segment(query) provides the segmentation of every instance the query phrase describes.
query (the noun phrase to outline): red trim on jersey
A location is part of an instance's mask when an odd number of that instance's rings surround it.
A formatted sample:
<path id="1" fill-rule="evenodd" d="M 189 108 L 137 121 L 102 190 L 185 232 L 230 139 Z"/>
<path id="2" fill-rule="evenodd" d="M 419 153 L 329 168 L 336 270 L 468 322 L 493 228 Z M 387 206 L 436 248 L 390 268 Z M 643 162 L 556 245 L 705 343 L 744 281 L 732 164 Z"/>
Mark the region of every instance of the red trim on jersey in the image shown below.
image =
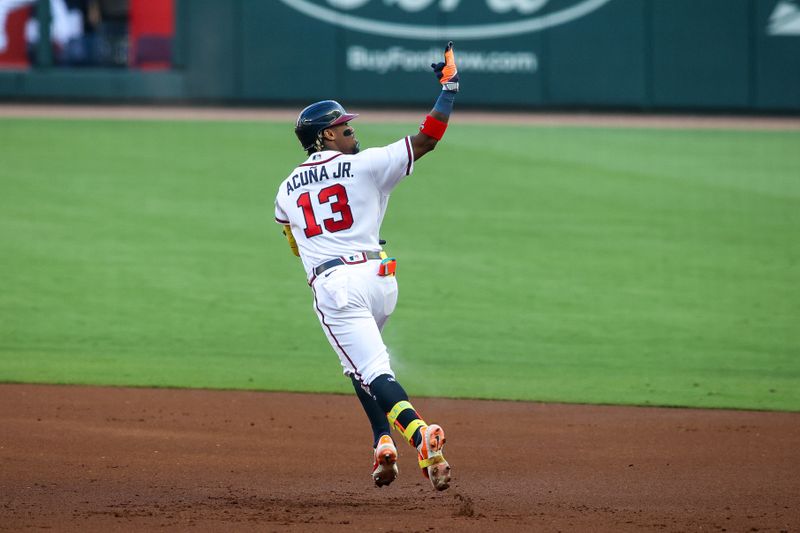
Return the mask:
<path id="1" fill-rule="evenodd" d="M 276 217 L 275 216 L 275 220 L 277 223 L 286 225 L 290 224 L 290 221 L 286 221 L 279 219 Z"/>
<path id="2" fill-rule="evenodd" d="M 413 160 L 412 147 L 411 149 L 410 137 L 406 136 L 408 137 L 405 137 L 406 149 L 407 147 L 408 162 L 407 166 L 406 175 L 407 177 L 410 173 Z"/>
<path id="3" fill-rule="evenodd" d="M 345 357 L 350 364 L 353 369 L 355 376 L 358 381 L 362 381 L 361 376 L 357 369 L 357 368 L 334 334 L 330 326 L 326 323 L 324 315 L 319 307 L 316 291 L 313 285 L 311 285 L 312 291 L 314 295 L 314 300 L 315 306 L 322 320 L 321 321 L 323 325 L 327 328 L 330 335 L 334 340 L 337 346 L 341 352 Z"/>
<path id="4" fill-rule="evenodd" d="M 339 153 L 326 160 L 317 162 L 309 163 L 305 163 L 298 166 L 302 167 L 309 166 L 313 166 L 327 163 L 336 158 L 344 154 L 340 153 Z"/>

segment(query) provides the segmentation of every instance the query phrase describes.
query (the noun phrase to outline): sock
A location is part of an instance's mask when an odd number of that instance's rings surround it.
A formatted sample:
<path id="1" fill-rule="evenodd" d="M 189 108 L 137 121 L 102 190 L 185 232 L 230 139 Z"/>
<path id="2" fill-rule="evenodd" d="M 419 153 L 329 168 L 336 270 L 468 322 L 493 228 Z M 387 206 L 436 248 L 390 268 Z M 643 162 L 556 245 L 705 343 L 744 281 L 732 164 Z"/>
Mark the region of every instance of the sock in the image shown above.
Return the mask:
<path id="1" fill-rule="evenodd" d="M 351 376 L 351 380 L 353 384 L 356 394 L 371 424 L 374 440 L 373 448 L 377 447 L 378 442 L 381 436 L 391 434 L 391 429 L 384 410 L 378 404 L 374 398 L 365 391 L 358 380 Z"/>
<path id="2" fill-rule="evenodd" d="M 422 439 L 420 429 L 427 425 L 408 400 L 408 396 L 400 384 L 391 376 L 384 374 L 373 380 L 369 387 L 371 392 L 377 403 L 384 412 L 389 423 L 397 429 L 412 446 L 416 447 L 420 444 Z"/>

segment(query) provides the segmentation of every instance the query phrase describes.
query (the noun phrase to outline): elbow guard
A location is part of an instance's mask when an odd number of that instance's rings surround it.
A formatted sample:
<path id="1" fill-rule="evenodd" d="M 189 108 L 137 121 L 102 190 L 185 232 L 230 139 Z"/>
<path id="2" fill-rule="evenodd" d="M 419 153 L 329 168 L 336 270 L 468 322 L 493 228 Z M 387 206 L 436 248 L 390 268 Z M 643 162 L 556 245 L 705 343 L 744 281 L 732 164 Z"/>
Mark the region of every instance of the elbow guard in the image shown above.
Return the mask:
<path id="1" fill-rule="evenodd" d="M 298 246 L 294 238 L 289 225 L 285 225 L 283 230 L 283 234 L 285 235 L 293 254 L 298 257 L 300 256 Z"/>

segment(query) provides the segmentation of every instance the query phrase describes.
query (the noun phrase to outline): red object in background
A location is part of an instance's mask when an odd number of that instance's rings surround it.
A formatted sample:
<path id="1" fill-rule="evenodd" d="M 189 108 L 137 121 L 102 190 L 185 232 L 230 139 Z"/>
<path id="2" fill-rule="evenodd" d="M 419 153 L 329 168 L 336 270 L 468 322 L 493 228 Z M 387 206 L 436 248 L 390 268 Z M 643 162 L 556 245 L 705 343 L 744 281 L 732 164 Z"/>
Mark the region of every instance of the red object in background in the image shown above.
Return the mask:
<path id="1" fill-rule="evenodd" d="M 130 0 L 129 25 L 129 67 L 147 70 L 163 70 L 171 68 L 172 47 L 174 32 L 174 0 Z"/>
<path id="2" fill-rule="evenodd" d="M 25 36 L 25 25 L 31 14 L 31 6 L 26 6 L 10 12 L 7 17 L 5 23 L 5 33 L 7 45 L 4 51 L 0 53 L 0 68 L 28 68 L 30 65 L 27 54 L 27 48 Z"/>

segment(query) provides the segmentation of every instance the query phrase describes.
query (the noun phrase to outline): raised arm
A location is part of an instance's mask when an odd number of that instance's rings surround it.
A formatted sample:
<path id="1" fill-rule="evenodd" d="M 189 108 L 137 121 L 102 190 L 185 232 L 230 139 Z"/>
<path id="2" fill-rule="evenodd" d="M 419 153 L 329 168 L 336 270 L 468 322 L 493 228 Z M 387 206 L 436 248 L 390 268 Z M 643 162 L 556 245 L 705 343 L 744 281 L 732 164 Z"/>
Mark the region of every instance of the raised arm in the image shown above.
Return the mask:
<path id="1" fill-rule="evenodd" d="M 453 107 L 455 96 L 459 89 L 459 78 L 454 56 L 452 40 L 447 46 L 444 53 L 444 62 L 431 65 L 442 86 L 442 90 L 433 108 L 421 126 L 419 133 L 411 137 L 413 151 L 415 161 L 434 149 L 446 130 Z"/>

